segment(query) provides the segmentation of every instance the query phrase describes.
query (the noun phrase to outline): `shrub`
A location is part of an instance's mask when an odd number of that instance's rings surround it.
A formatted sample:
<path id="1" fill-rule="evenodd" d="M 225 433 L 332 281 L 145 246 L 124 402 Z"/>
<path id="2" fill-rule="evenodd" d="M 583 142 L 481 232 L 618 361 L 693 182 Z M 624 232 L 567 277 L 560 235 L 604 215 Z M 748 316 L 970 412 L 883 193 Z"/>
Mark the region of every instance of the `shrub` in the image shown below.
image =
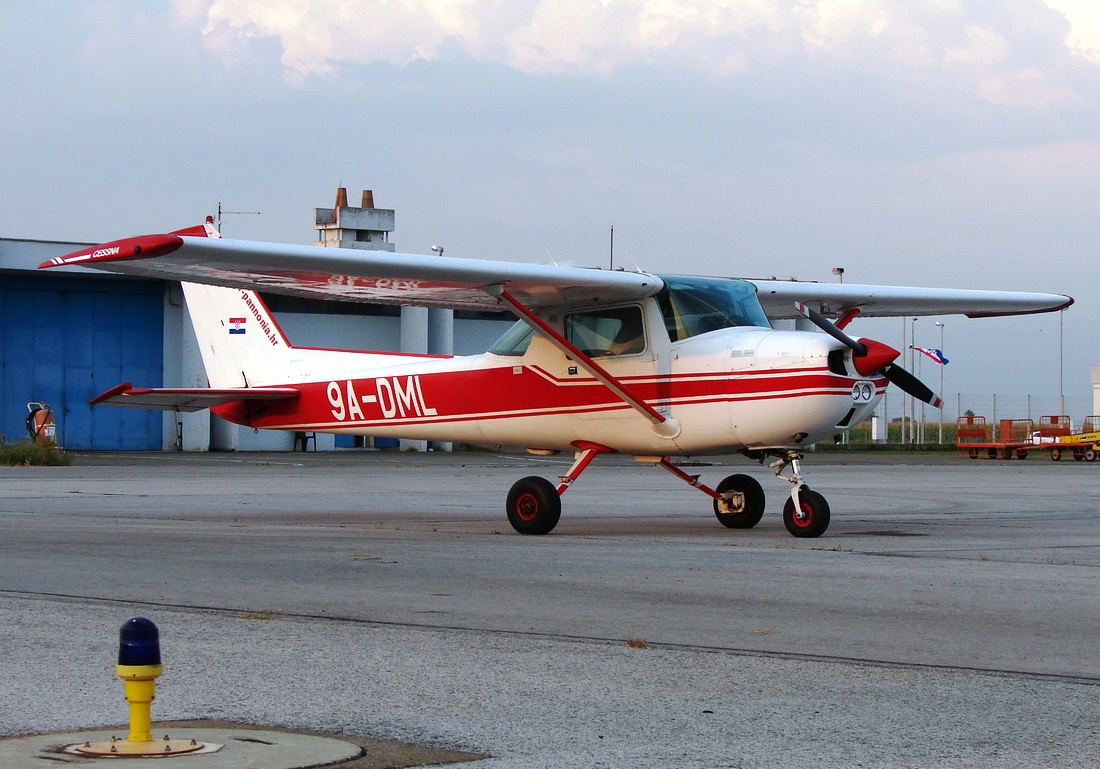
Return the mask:
<path id="1" fill-rule="evenodd" d="M 72 457 L 69 453 L 64 451 L 52 443 L 32 443 L 28 441 L 9 443 L 0 438 L 0 465 L 13 466 L 66 466 L 71 464 Z"/>

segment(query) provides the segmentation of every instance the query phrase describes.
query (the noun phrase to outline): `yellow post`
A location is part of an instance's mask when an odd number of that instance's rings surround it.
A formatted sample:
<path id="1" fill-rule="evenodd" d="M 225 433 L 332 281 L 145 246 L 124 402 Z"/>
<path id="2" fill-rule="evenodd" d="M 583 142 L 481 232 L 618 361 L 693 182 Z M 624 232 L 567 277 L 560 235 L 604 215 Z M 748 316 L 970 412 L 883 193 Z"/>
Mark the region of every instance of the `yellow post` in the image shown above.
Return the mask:
<path id="1" fill-rule="evenodd" d="M 152 742 L 151 702 L 155 699 L 155 679 L 164 672 L 161 664 L 156 665 L 116 665 L 116 675 L 123 679 L 125 698 L 129 704 L 129 720 L 130 728 L 128 740 L 132 742 Z"/>
<path id="2" fill-rule="evenodd" d="M 134 618 L 125 623 L 120 630 L 120 644 L 116 675 L 124 681 L 125 698 L 129 704 L 130 718 L 129 742 L 152 742 L 151 725 L 151 704 L 155 697 L 155 679 L 163 673 L 160 654 L 159 632 L 154 623 L 144 618 Z"/>

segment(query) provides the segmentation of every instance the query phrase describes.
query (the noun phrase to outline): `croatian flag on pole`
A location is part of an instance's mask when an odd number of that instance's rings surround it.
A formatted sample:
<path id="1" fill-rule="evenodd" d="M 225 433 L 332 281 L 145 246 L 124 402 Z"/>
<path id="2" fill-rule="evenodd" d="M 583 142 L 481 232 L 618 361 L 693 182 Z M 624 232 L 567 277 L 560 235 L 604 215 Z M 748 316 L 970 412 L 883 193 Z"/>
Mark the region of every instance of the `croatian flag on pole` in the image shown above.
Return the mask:
<path id="1" fill-rule="evenodd" d="M 246 330 L 245 326 L 246 318 L 240 317 L 228 318 L 230 326 L 228 334 L 245 334 Z"/>
<path id="2" fill-rule="evenodd" d="M 945 357 L 941 350 L 933 348 L 928 348 L 913 346 L 911 348 L 929 357 L 942 366 L 950 362 Z"/>

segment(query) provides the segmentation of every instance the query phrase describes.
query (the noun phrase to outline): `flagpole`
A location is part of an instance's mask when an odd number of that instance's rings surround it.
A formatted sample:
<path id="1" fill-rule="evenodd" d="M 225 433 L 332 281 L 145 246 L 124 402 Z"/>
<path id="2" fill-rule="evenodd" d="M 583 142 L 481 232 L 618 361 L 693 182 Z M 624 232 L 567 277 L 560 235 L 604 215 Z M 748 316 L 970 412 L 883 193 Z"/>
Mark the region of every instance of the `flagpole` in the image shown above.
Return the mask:
<path id="1" fill-rule="evenodd" d="M 938 444 L 943 445 L 943 427 L 944 411 L 942 403 L 940 409 L 941 412 L 939 420 L 939 433 Z M 944 398 L 944 373 L 945 365 L 940 364 L 940 382 L 939 393 L 941 400 Z M 940 328 L 940 351 L 942 356 L 944 347 L 944 323 L 940 322 L 934 324 Z"/>

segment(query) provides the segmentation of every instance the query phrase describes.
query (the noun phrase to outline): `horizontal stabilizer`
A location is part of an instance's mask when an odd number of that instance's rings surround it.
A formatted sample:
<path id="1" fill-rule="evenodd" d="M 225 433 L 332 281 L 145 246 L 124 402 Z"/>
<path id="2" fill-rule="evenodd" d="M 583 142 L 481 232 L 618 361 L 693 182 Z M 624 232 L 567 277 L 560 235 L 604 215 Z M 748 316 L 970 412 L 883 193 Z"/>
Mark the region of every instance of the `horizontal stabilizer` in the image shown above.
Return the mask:
<path id="1" fill-rule="evenodd" d="M 236 401 L 278 400 L 298 397 L 299 389 L 291 387 L 261 387 L 220 389 L 198 388 L 135 388 L 128 382 L 110 389 L 89 401 L 90 405 L 102 405 L 171 411 L 193 412 Z"/>

